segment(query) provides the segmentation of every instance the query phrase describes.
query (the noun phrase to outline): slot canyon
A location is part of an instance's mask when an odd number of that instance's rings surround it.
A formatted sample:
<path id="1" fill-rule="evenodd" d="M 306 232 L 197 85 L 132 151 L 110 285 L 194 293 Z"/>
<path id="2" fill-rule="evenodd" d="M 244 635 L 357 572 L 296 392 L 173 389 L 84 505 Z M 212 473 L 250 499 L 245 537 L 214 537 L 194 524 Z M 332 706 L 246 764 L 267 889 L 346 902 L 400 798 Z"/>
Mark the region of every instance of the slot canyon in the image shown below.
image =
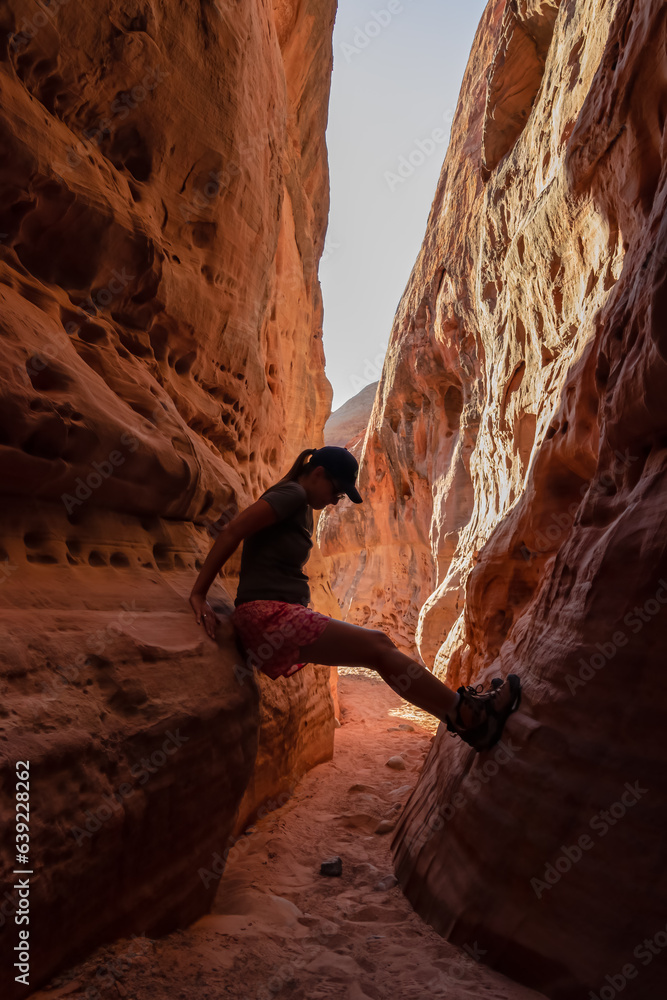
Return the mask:
<path id="1" fill-rule="evenodd" d="M 332 416 L 318 272 L 329 216 L 327 124 L 336 0 L 101 0 L 5 0 L 0 7 L 0 452 L 2 507 L 0 547 L 2 825 L 0 927 L 3 996 L 83 1000 L 239 997 L 496 1000 L 661 1000 L 667 980 L 667 765 L 660 676 L 667 636 L 667 4 L 658 0 L 489 0 L 475 35 L 422 245 L 397 309 L 380 379 Z M 230 620 L 242 553 L 235 551 L 209 595 L 220 620 L 215 642 L 196 624 L 187 597 L 219 530 L 285 474 L 303 447 L 347 446 L 358 460 L 361 506 L 346 501 L 317 513 L 308 571 L 315 610 L 384 633 L 453 688 L 517 673 L 524 693 L 496 751 L 480 755 L 425 716 L 408 716 L 402 698 L 377 679 L 314 664 L 278 681 L 245 668 Z M 30 762 L 30 988 L 14 979 L 18 919 L 14 791 L 20 762 Z M 339 812 L 346 819 L 356 881 L 333 920 L 318 867 Z M 308 944 L 308 964 L 240 988 L 243 966 L 280 961 Z M 127 978 L 101 975 L 137 938 L 153 950 L 129 960 Z M 246 942 L 252 912 L 262 928 L 254 952 Z M 273 889 L 260 897 L 253 886 L 271 871 Z"/>

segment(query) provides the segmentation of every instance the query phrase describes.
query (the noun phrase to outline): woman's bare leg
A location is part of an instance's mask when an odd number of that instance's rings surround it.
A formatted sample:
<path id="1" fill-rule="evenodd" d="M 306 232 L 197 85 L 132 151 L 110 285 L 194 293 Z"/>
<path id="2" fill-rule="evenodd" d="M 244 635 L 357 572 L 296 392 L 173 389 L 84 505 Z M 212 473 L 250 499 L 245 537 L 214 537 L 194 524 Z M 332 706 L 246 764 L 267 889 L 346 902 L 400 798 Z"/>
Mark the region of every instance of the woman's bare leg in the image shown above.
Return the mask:
<path id="1" fill-rule="evenodd" d="M 453 712 L 459 699 L 459 695 L 438 679 L 422 664 L 399 651 L 389 637 L 383 632 L 332 620 L 317 640 L 300 648 L 300 658 L 304 662 L 343 666 L 359 666 L 373 668 L 398 693 L 408 701 L 444 722 L 447 714 Z"/>

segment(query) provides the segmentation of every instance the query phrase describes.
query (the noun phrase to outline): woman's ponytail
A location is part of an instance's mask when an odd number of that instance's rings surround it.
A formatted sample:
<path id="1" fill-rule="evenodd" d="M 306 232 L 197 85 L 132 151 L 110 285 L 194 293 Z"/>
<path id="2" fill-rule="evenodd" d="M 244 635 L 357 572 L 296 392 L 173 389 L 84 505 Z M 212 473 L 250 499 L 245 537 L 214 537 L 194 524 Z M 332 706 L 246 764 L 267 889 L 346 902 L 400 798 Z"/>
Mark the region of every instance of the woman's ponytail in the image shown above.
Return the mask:
<path id="1" fill-rule="evenodd" d="M 308 461 L 311 455 L 318 450 L 312 447 L 301 452 L 290 469 L 281 480 L 273 484 L 275 486 L 290 481 L 296 481 L 303 472 L 307 471 Z"/>

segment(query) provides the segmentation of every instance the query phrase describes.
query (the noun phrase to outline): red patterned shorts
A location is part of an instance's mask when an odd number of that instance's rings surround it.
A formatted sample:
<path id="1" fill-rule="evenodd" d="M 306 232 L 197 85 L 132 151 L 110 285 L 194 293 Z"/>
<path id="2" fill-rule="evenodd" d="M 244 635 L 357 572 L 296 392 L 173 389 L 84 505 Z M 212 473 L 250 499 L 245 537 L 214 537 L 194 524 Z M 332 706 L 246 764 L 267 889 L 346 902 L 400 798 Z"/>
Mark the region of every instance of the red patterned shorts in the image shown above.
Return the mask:
<path id="1" fill-rule="evenodd" d="M 245 668 L 256 667 L 273 679 L 290 676 L 306 665 L 298 661 L 300 647 L 309 644 L 319 637 L 331 618 L 297 603 L 290 603 L 274 600 L 255 600 L 238 605 L 232 615 L 232 622 L 247 654 Z"/>

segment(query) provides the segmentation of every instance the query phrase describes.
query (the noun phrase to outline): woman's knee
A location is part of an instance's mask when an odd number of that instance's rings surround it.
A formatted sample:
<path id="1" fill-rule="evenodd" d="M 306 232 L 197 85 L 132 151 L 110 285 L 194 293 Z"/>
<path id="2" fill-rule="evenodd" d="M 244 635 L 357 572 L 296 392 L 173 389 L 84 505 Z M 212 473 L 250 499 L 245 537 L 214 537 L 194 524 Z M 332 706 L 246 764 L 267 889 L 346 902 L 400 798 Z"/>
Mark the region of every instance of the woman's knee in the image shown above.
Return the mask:
<path id="1" fill-rule="evenodd" d="M 369 648 L 371 657 L 370 666 L 375 667 L 381 664 L 383 660 L 397 648 L 392 640 L 386 633 L 381 630 L 367 630 L 370 632 L 369 641 Z"/>

